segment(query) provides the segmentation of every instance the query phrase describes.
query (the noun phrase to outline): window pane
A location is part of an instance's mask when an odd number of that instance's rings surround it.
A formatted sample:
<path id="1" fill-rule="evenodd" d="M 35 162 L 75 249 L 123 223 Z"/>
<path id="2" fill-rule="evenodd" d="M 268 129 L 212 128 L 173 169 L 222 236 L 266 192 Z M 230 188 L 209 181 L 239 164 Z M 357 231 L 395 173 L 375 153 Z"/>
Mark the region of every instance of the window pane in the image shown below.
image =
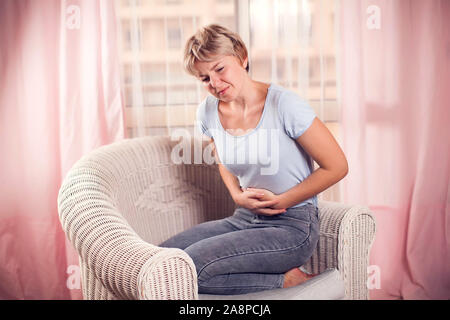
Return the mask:
<path id="1" fill-rule="evenodd" d="M 253 79 L 265 82 L 275 82 L 298 93 L 313 103 L 316 113 L 325 121 L 336 119 L 338 112 L 328 101 L 336 101 L 336 67 L 334 30 L 335 0 L 247 0 L 177 0 L 116 0 L 116 9 L 121 29 L 120 44 L 123 68 L 123 83 L 126 106 L 131 107 L 154 107 L 155 112 L 166 112 L 149 120 L 149 127 L 168 125 L 163 121 L 155 124 L 155 119 L 170 119 L 171 123 L 183 123 L 182 119 L 173 119 L 177 117 L 184 117 L 186 125 L 193 125 L 191 114 L 175 111 L 184 106 L 192 112 L 198 104 L 207 94 L 198 81 L 183 70 L 182 62 L 184 45 L 187 40 L 199 27 L 212 23 L 218 23 L 234 31 L 241 30 L 248 30 L 247 38 L 250 55 L 250 72 Z M 248 2 L 248 14 L 241 14 L 243 9 Z M 131 119 L 129 123 L 138 123 Z"/>
<path id="2" fill-rule="evenodd" d="M 250 60 L 252 68 L 252 75 L 255 79 L 265 82 L 274 82 L 294 90 L 309 100 L 336 99 L 336 79 L 334 25 L 334 18 L 335 2 L 330 0 L 325 1 L 315 0 L 250 0 L 250 23 L 251 55 Z"/>
<path id="3" fill-rule="evenodd" d="M 235 0 L 117 0 L 116 5 L 116 11 L 122 28 L 121 41 L 124 92 L 127 106 L 138 106 L 142 105 L 146 107 L 199 104 L 206 94 L 199 86 L 196 79 L 186 73 L 182 66 L 183 51 L 185 42 L 201 26 L 213 23 L 219 23 L 231 29 L 236 31 Z"/>

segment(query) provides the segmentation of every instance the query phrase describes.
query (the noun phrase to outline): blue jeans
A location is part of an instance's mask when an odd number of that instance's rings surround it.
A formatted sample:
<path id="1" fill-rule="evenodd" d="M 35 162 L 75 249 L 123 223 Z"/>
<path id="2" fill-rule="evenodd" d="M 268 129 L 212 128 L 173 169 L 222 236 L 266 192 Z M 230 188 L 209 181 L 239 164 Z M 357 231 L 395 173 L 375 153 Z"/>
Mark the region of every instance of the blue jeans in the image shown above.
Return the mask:
<path id="1" fill-rule="evenodd" d="M 237 208 L 232 216 L 223 219 L 202 223 L 182 232 L 163 242 L 158 246 L 183 249 L 192 259 L 196 267 L 198 282 L 199 293 L 224 295 L 241 294 L 283 287 L 284 273 L 293 268 L 303 265 L 311 256 L 316 247 L 319 235 L 318 208 L 310 203 L 294 208 L 288 208 L 285 213 L 269 216 L 255 214 L 249 210 L 241 207 Z"/>

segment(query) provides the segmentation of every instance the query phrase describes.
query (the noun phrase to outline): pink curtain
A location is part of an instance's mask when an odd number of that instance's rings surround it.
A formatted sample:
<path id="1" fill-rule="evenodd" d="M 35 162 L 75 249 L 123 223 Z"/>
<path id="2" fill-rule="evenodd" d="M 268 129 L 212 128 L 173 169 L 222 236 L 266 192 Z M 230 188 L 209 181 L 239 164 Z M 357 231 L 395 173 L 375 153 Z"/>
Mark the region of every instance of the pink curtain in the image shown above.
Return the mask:
<path id="1" fill-rule="evenodd" d="M 450 159 L 450 0 L 346 0 L 341 2 L 340 17 L 341 106 L 342 110 L 343 148 L 348 158 L 350 170 L 348 175 L 343 181 L 344 202 L 368 205 L 374 213 L 377 223 L 377 234 L 371 253 L 370 262 L 375 268 L 368 274 L 371 278 L 370 295 L 372 299 L 450 299 L 450 191 L 449 187 Z M 380 285 L 374 277 L 379 276 Z"/>
<path id="2" fill-rule="evenodd" d="M 124 122 L 115 36 L 115 21 L 113 1 L 1 0 L 0 5 L 0 185 L 0 299 L 81 299 L 77 278 L 79 274 L 77 254 L 68 242 L 60 224 L 57 211 L 57 196 L 62 180 L 75 161 L 88 152 L 98 147 L 124 138 Z"/>

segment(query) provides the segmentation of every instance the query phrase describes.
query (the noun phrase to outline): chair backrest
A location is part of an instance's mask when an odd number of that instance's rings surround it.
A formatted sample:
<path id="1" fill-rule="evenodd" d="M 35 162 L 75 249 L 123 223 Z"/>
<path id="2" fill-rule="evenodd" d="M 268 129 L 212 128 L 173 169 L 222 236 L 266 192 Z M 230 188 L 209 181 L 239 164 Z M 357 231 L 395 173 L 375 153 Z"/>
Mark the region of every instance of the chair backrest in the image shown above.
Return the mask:
<path id="1" fill-rule="evenodd" d="M 143 240 L 156 245 L 173 235 L 204 221 L 223 218 L 232 214 L 235 206 L 221 178 L 216 165 L 203 163 L 194 164 L 194 146 L 198 147 L 203 152 L 208 146 L 207 141 L 195 140 L 172 141 L 169 136 L 152 136 L 140 138 L 126 139 L 98 149 L 90 154 L 84 159 L 85 165 L 95 166 L 97 170 L 105 171 L 103 184 L 109 185 L 111 201 L 130 226 Z M 184 163 L 177 163 L 180 159 L 180 154 L 184 159 Z"/>

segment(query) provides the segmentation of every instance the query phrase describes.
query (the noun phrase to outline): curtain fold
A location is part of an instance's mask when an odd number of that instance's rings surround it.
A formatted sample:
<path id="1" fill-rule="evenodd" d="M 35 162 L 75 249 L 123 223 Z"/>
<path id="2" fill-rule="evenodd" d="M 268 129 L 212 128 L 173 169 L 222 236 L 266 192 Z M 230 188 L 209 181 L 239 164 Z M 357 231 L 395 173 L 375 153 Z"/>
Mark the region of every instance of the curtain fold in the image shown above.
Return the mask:
<path id="1" fill-rule="evenodd" d="M 63 1 L 1 0 L 0 5 L 0 62 L 0 178 L 2 182 L 0 186 L 0 299 L 81 299 L 77 253 L 68 242 L 59 222 L 57 207 L 57 196 L 61 183 L 67 172 L 78 159 L 95 148 L 124 138 L 124 121 L 117 54 L 114 7 L 112 1 L 70 0 Z"/>
<path id="2" fill-rule="evenodd" d="M 390 1 L 346 0 L 340 11 L 340 31 L 341 107 L 343 147 L 349 162 L 350 173 L 343 181 L 343 202 L 367 205 L 375 212 L 377 223 L 377 232 L 371 255 L 370 264 L 379 267 L 380 287 L 371 288 L 371 298 L 376 299 L 450 299 L 450 197 L 449 188 L 450 166 L 450 106 L 450 2 L 443 0 L 426 1 L 412 0 Z"/>

